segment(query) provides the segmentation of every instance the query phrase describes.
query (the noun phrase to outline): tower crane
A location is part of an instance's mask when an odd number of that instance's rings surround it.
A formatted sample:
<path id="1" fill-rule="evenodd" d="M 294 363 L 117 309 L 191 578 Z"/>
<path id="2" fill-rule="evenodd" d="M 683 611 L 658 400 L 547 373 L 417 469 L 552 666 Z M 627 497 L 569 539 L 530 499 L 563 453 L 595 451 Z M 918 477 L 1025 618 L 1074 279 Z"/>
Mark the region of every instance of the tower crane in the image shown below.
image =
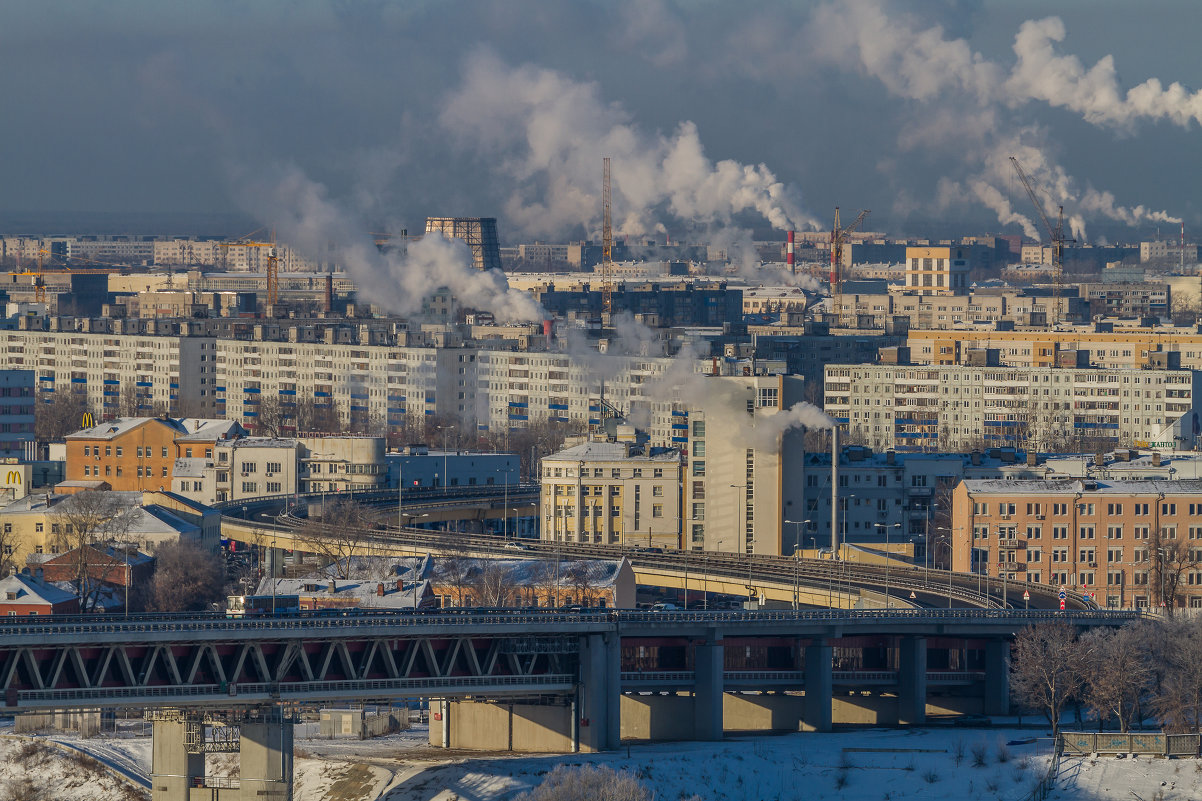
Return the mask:
<path id="1" fill-rule="evenodd" d="M 1035 191 L 1030 178 L 1015 156 L 1010 156 L 1010 160 L 1032 203 L 1035 207 L 1048 233 L 1053 253 L 1052 263 L 1053 273 L 1053 290 L 1052 303 L 1048 319 L 1052 328 L 1057 324 L 1060 310 L 1060 298 L 1062 293 L 1063 275 L 1062 257 L 1064 244 L 1075 242 L 1073 238 L 1064 236 L 1064 205 L 1059 206 L 1057 222 L 1054 227 L 1044 209 L 1043 205 Z"/>
<path id="2" fill-rule="evenodd" d="M 602 274 L 603 278 L 602 291 L 603 318 L 608 319 L 612 314 L 613 295 L 612 230 L 611 175 L 611 157 L 603 157 L 603 191 L 602 195 L 603 209 L 603 229 Z"/>
<path id="3" fill-rule="evenodd" d="M 838 315 L 837 320 L 841 322 L 843 317 L 842 279 L 841 275 L 843 256 L 843 247 L 852 231 L 856 229 L 870 212 L 868 209 L 861 210 L 853 222 L 845 228 L 840 228 L 840 209 L 836 206 L 831 234 L 830 247 L 831 258 L 830 281 L 833 311 Z"/>

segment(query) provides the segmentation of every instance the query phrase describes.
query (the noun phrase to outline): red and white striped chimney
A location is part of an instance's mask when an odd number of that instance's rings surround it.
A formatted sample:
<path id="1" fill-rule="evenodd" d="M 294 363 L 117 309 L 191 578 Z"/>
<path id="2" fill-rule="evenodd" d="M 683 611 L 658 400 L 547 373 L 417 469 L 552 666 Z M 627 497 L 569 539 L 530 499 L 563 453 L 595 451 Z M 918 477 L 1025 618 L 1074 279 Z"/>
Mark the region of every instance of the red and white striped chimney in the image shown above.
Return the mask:
<path id="1" fill-rule="evenodd" d="M 795 258 L 794 251 L 795 231 L 789 230 L 787 233 L 786 260 L 786 264 L 790 272 L 795 272 Z"/>

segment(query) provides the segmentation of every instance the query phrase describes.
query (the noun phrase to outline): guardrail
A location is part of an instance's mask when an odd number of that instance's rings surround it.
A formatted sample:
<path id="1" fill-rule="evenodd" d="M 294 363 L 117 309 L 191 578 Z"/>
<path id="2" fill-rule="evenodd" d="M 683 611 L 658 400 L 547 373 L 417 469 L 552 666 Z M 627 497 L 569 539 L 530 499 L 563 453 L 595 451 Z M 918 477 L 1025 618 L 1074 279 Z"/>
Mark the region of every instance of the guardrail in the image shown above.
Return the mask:
<path id="1" fill-rule="evenodd" d="M 579 612 L 543 611 L 524 609 L 460 609 L 438 610 L 348 610 L 334 614 L 319 612 L 300 612 L 268 617 L 229 618 L 220 613 L 196 613 L 133 615 L 126 618 L 109 615 L 66 615 L 0 618 L 0 634 L 53 635 L 81 635 L 101 633 L 138 634 L 169 631 L 188 633 L 204 631 L 248 632 L 315 631 L 386 626 L 404 629 L 436 625 L 458 630 L 475 626 L 504 625 L 571 631 L 602 624 L 618 626 L 637 624 L 747 624 L 892 622 L 932 623 L 957 622 L 1016 624 L 1058 621 L 1088 625 L 1123 623 L 1143 619 L 1144 614 L 1137 610 L 1086 610 L 1082 611 L 947 609 L 842 610 L 729 610 L 699 611 L 588 610 Z"/>
<path id="2" fill-rule="evenodd" d="M 1162 732 L 1062 732 L 1060 736 L 1062 753 L 1069 756 L 1084 756 L 1094 754 L 1146 754 L 1169 757 L 1178 756 L 1196 757 L 1202 754 L 1202 734 L 1170 734 Z"/>

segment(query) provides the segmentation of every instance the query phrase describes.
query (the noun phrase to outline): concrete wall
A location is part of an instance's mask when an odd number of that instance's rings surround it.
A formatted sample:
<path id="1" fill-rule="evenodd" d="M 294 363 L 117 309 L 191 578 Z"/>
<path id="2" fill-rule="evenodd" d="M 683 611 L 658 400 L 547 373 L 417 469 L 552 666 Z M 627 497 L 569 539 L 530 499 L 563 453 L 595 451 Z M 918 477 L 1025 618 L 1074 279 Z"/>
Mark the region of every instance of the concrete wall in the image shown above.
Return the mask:
<path id="1" fill-rule="evenodd" d="M 572 752 L 571 705 L 492 704 L 463 701 L 448 703 L 450 742 L 449 747 L 468 750 L 519 750 L 524 752 L 565 753 Z M 443 727 L 441 720 L 434 720 L 432 715 L 430 730 L 430 744 L 441 748 Z"/>
<path id="2" fill-rule="evenodd" d="M 693 696 L 686 694 L 665 695 L 623 695 L 620 700 L 621 734 L 622 739 L 651 740 L 686 740 L 694 738 Z"/>
<path id="3" fill-rule="evenodd" d="M 881 726 L 898 726 L 898 700 L 897 696 L 868 693 L 837 694 L 832 701 L 832 719 L 834 724 L 868 725 Z"/>
<path id="4" fill-rule="evenodd" d="M 772 730 L 797 731 L 803 715 L 804 707 L 804 696 L 797 694 L 742 694 L 728 693 L 724 695 L 723 712 L 724 731 L 767 731 Z"/>

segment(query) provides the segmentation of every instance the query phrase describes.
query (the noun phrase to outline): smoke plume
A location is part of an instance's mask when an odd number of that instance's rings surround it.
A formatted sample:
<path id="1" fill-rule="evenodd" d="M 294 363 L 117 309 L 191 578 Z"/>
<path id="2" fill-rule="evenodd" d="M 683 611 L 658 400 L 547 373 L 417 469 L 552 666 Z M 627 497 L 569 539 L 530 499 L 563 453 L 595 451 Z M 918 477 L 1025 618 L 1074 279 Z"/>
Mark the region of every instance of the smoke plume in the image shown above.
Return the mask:
<path id="1" fill-rule="evenodd" d="M 263 171 L 234 180 L 248 211 L 272 221 L 281 240 L 313 259 L 333 258 L 351 274 L 359 289 L 360 296 L 401 315 L 421 312 L 423 301 L 440 288 L 447 287 L 462 305 L 491 312 L 499 319 L 509 321 L 536 321 L 546 316 L 542 308 L 530 295 L 510 288 L 503 272 L 476 270 L 465 242 L 445 238 L 440 234 L 426 235 L 403 251 L 380 252 L 364 223 L 346 205 L 329 198 L 326 189 L 293 166 L 275 172 L 274 179 Z"/>
<path id="2" fill-rule="evenodd" d="M 597 84 L 577 82 L 555 71 L 528 65 L 513 68 L 491 54 L 469 60 L 461 86 L 448 98 L 439 121 L 463 148 L 491 159 L 515 187 L 506 204 L 507 223 L 528 235 L 553 237 L 578 228 L 595 236 L 601 224 L 601 156 L 612 157 L 612 189 L 615 227 L 621 234 L 640 235 L 658 229 L 666 219 L 703 225 L 729 225 L 737 214 L 756 213 L 778 230 L 818 225 L 802 208 L 798 191 L 782 183 L 766 165 L 747 165 L 731 160 L 712 161 L 705 153 L 696 124 L 684 120 L 669 135 L 641 131 L 621 106 L 603 101 Z"/>

